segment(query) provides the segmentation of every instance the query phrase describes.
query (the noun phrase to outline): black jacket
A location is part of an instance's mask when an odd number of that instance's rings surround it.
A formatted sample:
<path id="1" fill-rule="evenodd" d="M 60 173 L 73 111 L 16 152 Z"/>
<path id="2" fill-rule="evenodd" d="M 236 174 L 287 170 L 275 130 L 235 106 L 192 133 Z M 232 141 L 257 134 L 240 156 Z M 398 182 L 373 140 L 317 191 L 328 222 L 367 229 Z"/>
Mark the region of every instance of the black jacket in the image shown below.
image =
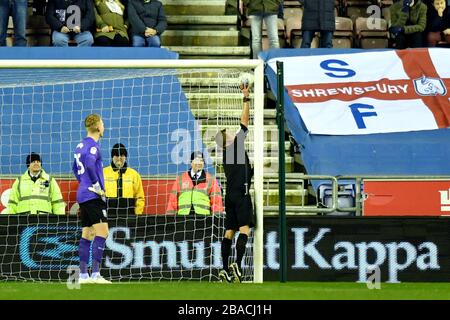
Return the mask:
<path id="1" fill-rule="evenodd" d="M 450 8 L 448 5 L 445 9 L 442 17 L 439 17 L 438 13 L 432 4 L 428 6 L 427 15 L 427 25 L 426 30 L 430 32 L 441 32 L 449 28 L 450 28 Z"/>
<path id="2" fill-rule="evenodd" d="M 302 21 L 302 30 L 315 31 L 334 31 L 335 29 L 334 0 L 299 0 L 304 6 L 303 16 Z"/>
<path id="3" fill-rule="evenodd" d="M 143 36 L 145 31 L 146 27 L 149 27 L 157 30 L 157 34 L 160 35 L 166 30 L 167 26 L 167 20 L 164 12 L 162 3 L 157 0 L 151 0 L 145 4 L 143 0 L 129 0 L 127 8 L 128 12 L 128 19 L 130 26 L 131 30 L 131 34 Z"/>
<path id="4" fill-rule="evenodd" d="M 93 0 L 49 0 L 47 5 L 46 12 L 46 20 L 52 30 L 60 31 L 63 26 L 66 26 L 67 21 L 70 15 L 73 15 L 73 13 L 67 13 L 67 8 L 72 5 L 75 5 L 79 7 L 81 12 L 81 23 L 80 27 L 82 32 L 87 31 L 92 31 L 93 25 L 94 27 L 95 18 L 93 6 Z"/>

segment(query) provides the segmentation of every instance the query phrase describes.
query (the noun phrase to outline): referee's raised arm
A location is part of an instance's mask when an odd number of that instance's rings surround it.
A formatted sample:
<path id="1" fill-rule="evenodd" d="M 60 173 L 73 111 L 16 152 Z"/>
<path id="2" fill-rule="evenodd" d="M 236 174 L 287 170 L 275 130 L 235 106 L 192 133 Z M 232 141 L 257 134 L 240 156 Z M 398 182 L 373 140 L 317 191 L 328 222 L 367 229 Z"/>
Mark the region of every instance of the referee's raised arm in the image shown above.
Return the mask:
<path id="1" fill-rule="evenodd" d="M 241 124 L 243 124 L 247 129 L 249 125 L 250 111 L 249 113 L 250 97 L 249 98 L 250 94 L 249 84 L 244 83 L 240 85 L 240 88 L 244 96 L 243 97 L 243 108 L 241 116 Z"/>

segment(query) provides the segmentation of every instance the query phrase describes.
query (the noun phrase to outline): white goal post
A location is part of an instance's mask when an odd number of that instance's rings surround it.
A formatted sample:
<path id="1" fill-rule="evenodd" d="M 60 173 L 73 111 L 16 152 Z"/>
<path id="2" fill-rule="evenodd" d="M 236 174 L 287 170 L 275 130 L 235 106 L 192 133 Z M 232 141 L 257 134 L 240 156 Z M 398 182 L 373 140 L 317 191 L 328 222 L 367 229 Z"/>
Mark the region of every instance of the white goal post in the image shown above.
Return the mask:
<path id="1" fill-rule="evenodd" d="M 95 77 L 97 72 L 99 76 L 103 76 L 101 70 L 116 70 L 115 74 L 126 73 L 123 79 L 133 79 L 134 70 L 181 70 L 192 70 L 210 72 L 215 69 L 220 70 L 235 70 L 236 74 L 253 72 L 254 82 L 252 89 L 251 118 L 253 125 L 251 129 L 254 133 L 246 139 L 252 138 L 253 151 L 250 156 L 254 169 L 253 187 L 254 191 L 253 198 L 256 217 L 256 227 L 253 234 L 253 275 L 252 279 L 254 283 L 263 283 L 263 229 L 263 214 L 264 146 L 264 62 L 260 60 L 129 60 L 53 60 L 37 59 L 35 60 L 0 60 L 0 73 L 7 69 L 13 79 L 13 70 L 19 70 L 21 75 L 28 74 L 29 79 L 25 80 L 30 82 L 27 86 L 42 85 L 37 75 L 36 85 L 33 78 L 34 70 L 52 69 L 57 70 L 62 74 L 65 69 L 85 71 L 91 70 L 91 73 L 87 72 L 85 77 Z M 10 86 L 5 79 L 0 81 L 0 105 L 2 101 L 3 87 L 11 89 L 17 85 L 17 79 L 13 80 Z M 2 191 L 1 181 L 6 177 L 10 179 L 14 176 L 0 169 L 0 195 Z M 110 150 L 102 150 L 105 167 L 108 162 Z M 109 75 L 101 80 L 106 81 L 112 81 L 116 78 L 108 79 Z M 22 100 L 26 100 L 26 90 L 24 90 Z M 48 81 L 52 82 L 52 76 L 50 73 Z M 71 150 L 76 146 L 72 145 L 68 148 Z M 239 121 L 234 125 L 239 128 Z M 197 87 L 192 90 L 201 91 Z M 64 135 L 64 130 L 58 134 Z M 20 150 L 20 156 L 25 152 Z M 11 245 L 10 238 L 7 245 Z M 0 212 L 3 210 L 0 203 Z M 89 80 L 96 82 L 95 78 Z M 75 93 L 73 99 L 77 99 Z M 4 112 L 2 104 L 2 108 L 0 112 Z"/>

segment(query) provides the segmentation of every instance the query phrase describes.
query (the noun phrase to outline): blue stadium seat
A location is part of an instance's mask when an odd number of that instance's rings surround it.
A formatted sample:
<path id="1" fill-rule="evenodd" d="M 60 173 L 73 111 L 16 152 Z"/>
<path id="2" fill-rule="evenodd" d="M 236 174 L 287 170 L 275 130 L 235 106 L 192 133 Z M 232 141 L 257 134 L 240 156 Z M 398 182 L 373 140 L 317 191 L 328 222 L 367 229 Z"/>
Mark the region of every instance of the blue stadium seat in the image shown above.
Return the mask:
<path id="1" fill-rule="evenodd" d="M 355 184 L 348 184 L 344 185 L 338 185 L 338 208 L 346 208 L 355 207 Z M 326 207 L 330 208 L 332 205 L 332 186 L 329 184 L 323 184 L 318 187 L 317 197 L 318 199 L 318 205 L 322 207 Z M 354 216 L 355 212 L 350 211 L 346 212 L 342 212 L 337 210 L 330 213 L 326 213 L 326 215 L 335 216 Z"/>

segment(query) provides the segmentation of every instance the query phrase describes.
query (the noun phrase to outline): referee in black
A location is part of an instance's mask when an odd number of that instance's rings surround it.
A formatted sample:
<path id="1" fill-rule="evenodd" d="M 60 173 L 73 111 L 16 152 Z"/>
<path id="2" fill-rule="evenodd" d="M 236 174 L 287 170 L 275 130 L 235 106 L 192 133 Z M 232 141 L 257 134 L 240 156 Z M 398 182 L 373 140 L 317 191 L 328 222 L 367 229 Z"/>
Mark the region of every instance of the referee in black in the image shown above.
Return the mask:
<path id="1" fill-rule="evenodd" d="M 245 149 L 244 142 L 248 133 L 250 92 L 248 83 L 243 83 L 239 86 L 243 94 L 243 107 L 240 122 L 240 130 L 235 134 L 228 134 L 225 129 L 218 132 L 215 138 L 218 147 L 223 149 L 223 164 L 227 183 L 226 184 L 225 210 L 226 212 L 225 225 L 226 231 L 221 245 L 223 268 L 218 275 L 223 282 L 241 282 L 242 278 L 241 264 L 245 251 L 250 230 L 255 224 L 252 201 L 249 191 L 253 174 L 253 169 L 250 164 L 248 155 Z M 236 260 L 228 266 L 229 257 L 231 253 L 232 239 L 237 231 L 239 231 L 239 235 L 236 242 Z"/>

